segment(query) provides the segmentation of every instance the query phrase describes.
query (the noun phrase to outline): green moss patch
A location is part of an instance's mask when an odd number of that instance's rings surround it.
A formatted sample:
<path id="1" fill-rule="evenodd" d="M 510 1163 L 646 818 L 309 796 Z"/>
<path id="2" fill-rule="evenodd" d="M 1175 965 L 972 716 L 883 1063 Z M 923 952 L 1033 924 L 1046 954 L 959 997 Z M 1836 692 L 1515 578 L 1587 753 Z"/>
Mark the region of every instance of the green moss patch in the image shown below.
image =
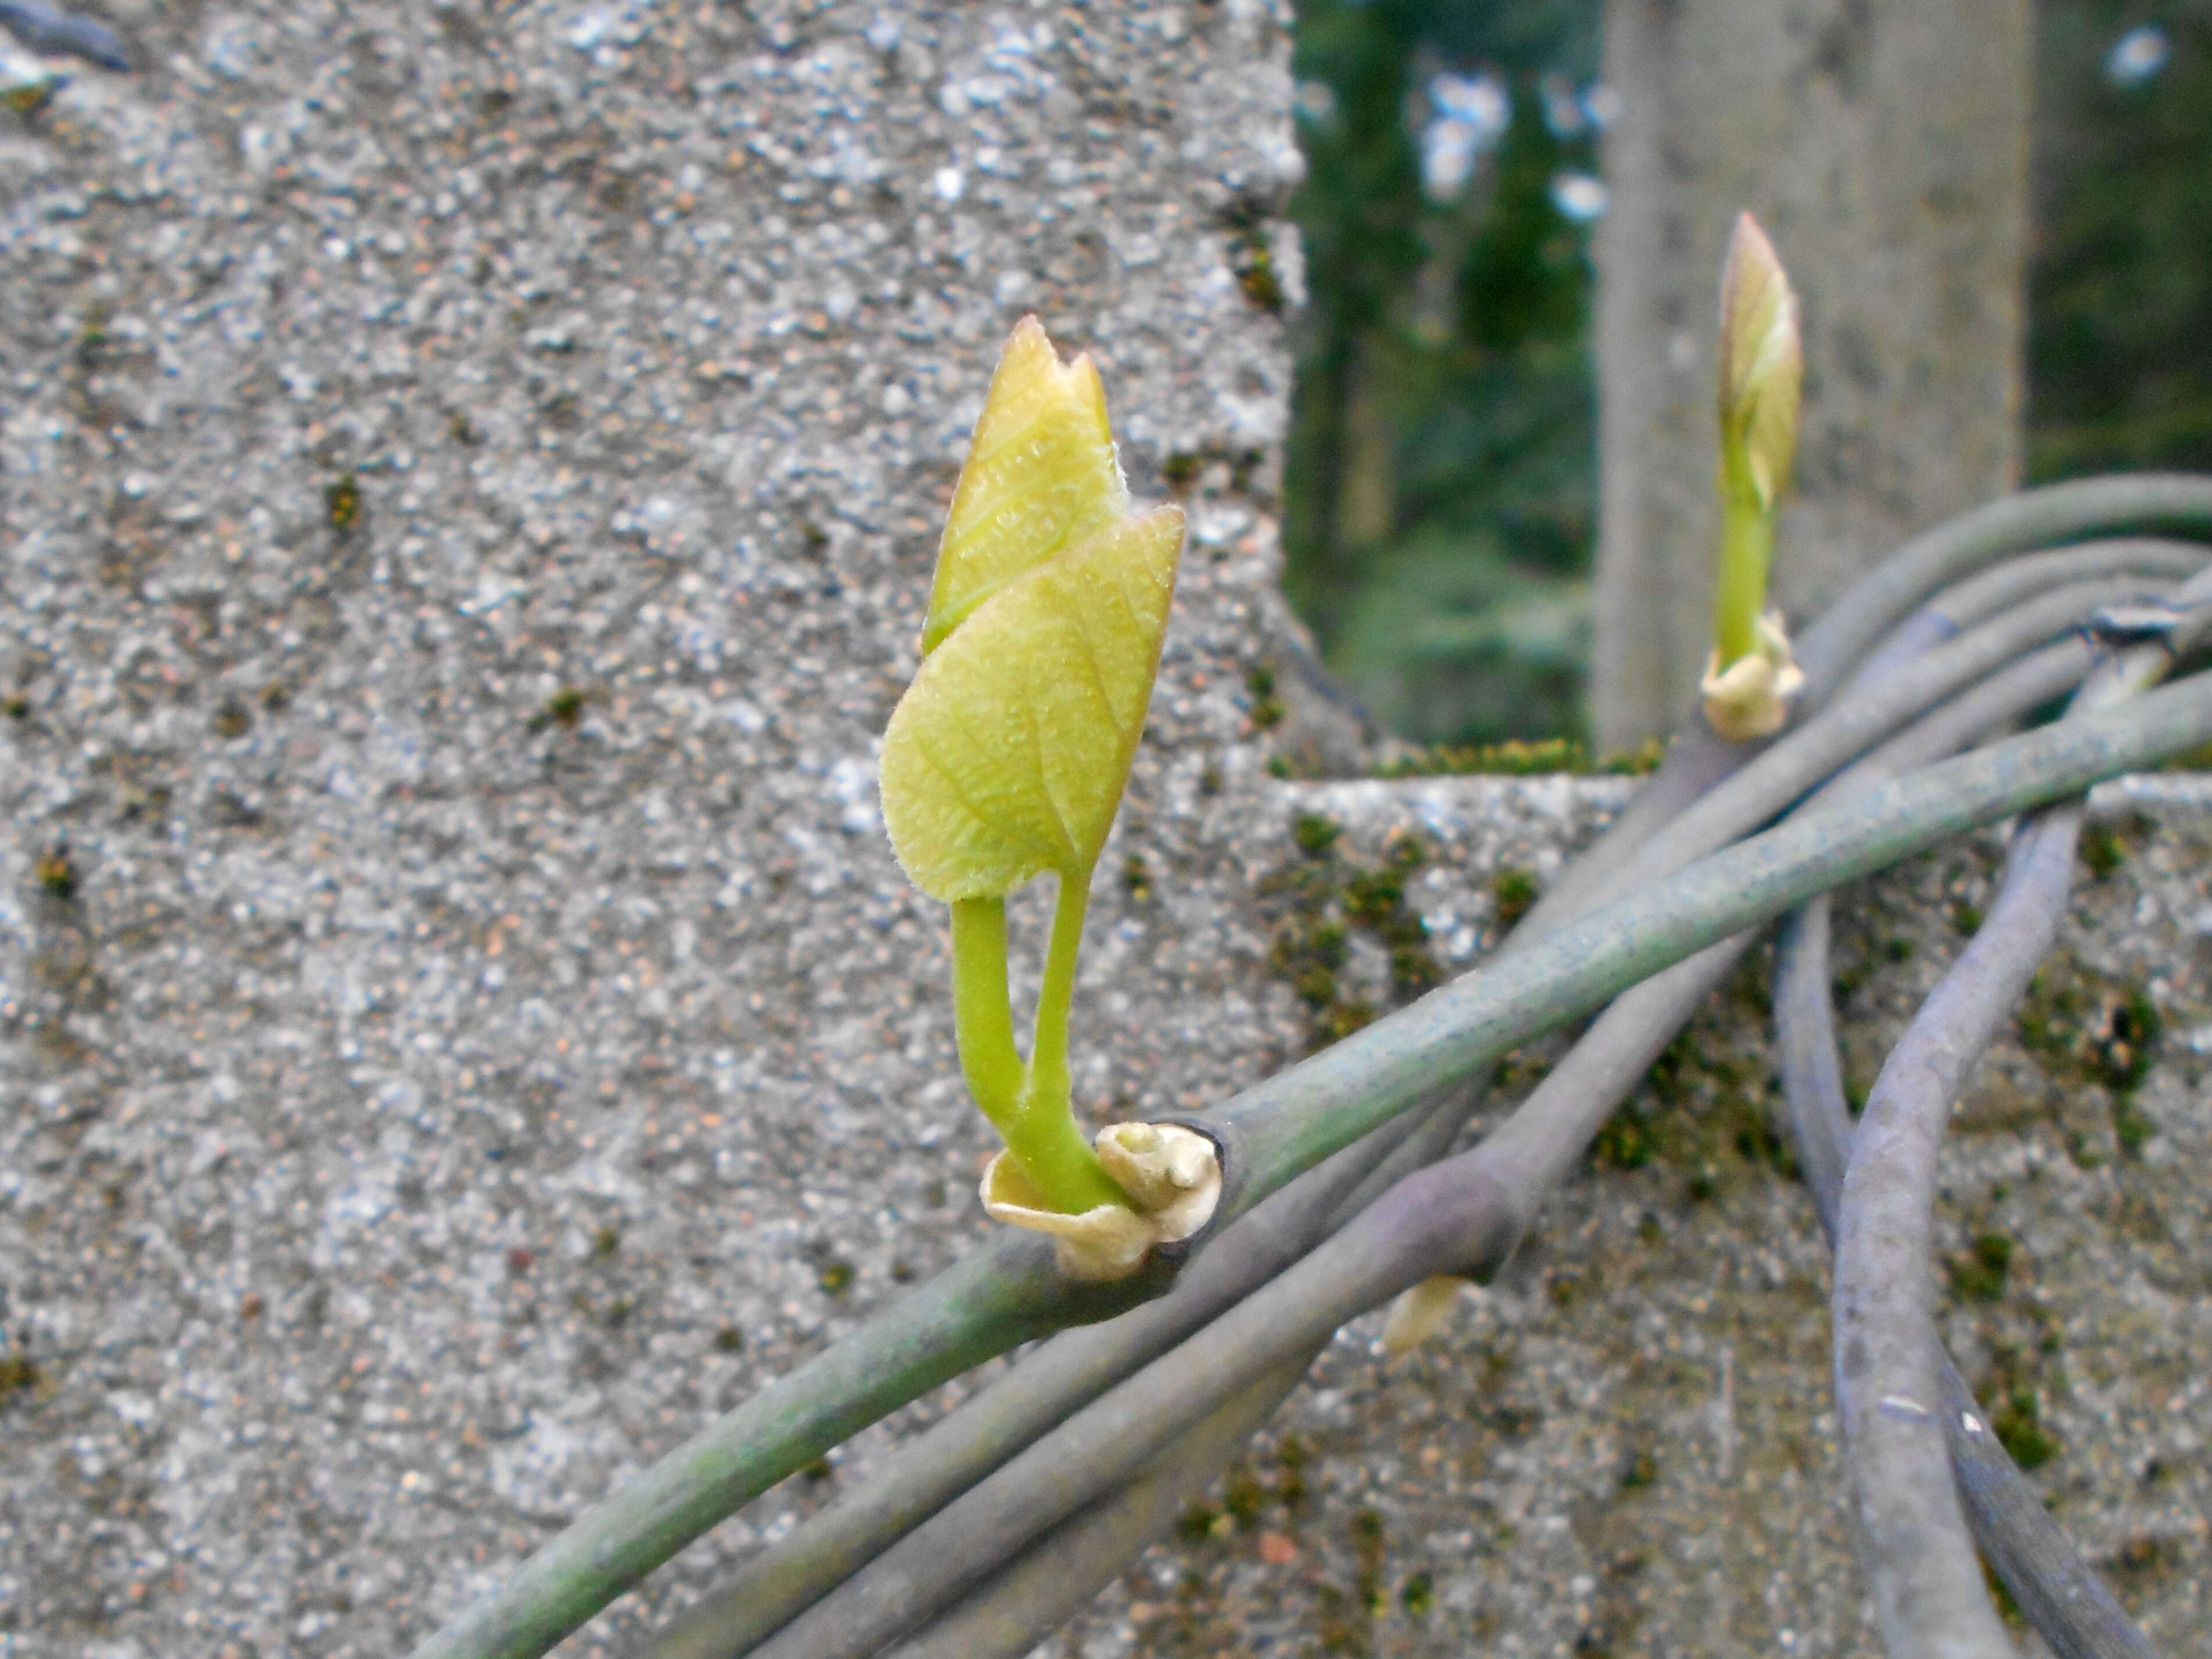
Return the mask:
<path id="1" fill-rule="evenodd" d="M 1308 1048 L 1316 1051 L 1374 1021 L 1384 1009 L 1341 984 L 1352 932 L 1362 932 L 1383 946 L 1390 963 L 1391 1006 L 1398 1006 L 1443 979 L 1422 918 L 1405 899 L 1405 879 L 1427 860 L 1428 849 L 1418 837 L 1403 833 L 1390 839 L 1378 864 L 1364 865 L 1341 857 L 1340 823 L 1316 813 L 1295 818 L 1290 834 L 1305 861 L 1282 869 L 1260 884 L 1262 896 L 1283 902 L 1267 958 L 1271 974 L 1290 984 L 1311 1013 Z"/>

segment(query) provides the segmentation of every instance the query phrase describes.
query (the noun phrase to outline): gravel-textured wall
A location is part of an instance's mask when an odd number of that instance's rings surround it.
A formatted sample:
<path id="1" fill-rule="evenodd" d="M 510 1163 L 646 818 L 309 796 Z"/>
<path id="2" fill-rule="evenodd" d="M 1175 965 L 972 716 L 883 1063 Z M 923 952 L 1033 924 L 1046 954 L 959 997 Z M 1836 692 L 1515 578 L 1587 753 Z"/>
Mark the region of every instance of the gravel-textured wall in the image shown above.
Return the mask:
<path id="1" fill-rule="evenodd" d="M 145 73 L 81 78 L 42 114 L 0 113 L 0 1653 L 34 1656 L 392 1655 L 458 1607 L 595 1496 L 981 1236 L 970 1188 L 988 1144 L 955 1079 L 938 914 L 901 883 L 872 809 L 872 743 L 908 674 L 941 505 L 1002 331 L 1025 307 L 1101 358 L 1139 492 L 1182 491 L 1194 530 L 1147 743 L 1093 915 L 1077 1038 L 1086 1110 L 1201 1105 L 1301 1052 L 1316 1022 L 1398 994 L 1368 929 L 1313 1015 L 1287 979 L 1300 929 L 1407 826 L 1428 853 L 1405 890 L 1449 971 L 1494 933 L 1493 866 L 1543 868 L 1619 799 L 1613 784 L 1294 785 L 1266 775 L 1278 750 L 1357 750 L 1357 730 L 1303 696 L 1274 586 L 1273 496 L 1297 258 L 1273 217 L 1293 180 L 1284 11 L 1243 1 L 991 10 L 783 4 L 128 9 Z M 1864 1652 L 1820 1416 L 1823 1323 L 1808 1206 L 1760 1139 L 1768 1093 L 1739 1017 L 1676 1069 L 1676 1105 L 1561 1205 L 1557 1225 L 1442 1346 L 1385 1376 L 1353 1332 L 1209 1529 L 1149 1562 L 1064 1642 L 1082 1652 L 1718 1650 L 1713 1640 Z M 1999 1296 L 1959 1315 L 1979 1374 L 2008 1365 L 2057 1439 L 2044 1478 L 2179 1646 L 2203 1637 L 2203 1395 L 2183 1356 L 2208 1347 L 2193 1163 L 2209 1136 L 2189 1050 L 2142 1089 L 2137 1152 L 2116 1154 L 2112 1102 L 2053 1039 L 1962 1158 L 1955 1224 L 2018 1238 Z M 2203 903 L 2195 829 L 2133 841 L 2069 948 L 2170 1006 L 2177 1030 L 2210 1017 L 2185 923 Z M 863 1472 L 895 1425 L 758 1504 L 571 1647 L 599 1652 Z M 1885 1017 L 1948 934 L 1924 904 L 1920 951 L 1855 994 Z M 1987 880 L 1978 846 L 1909 875 L 1881 905 Z M 1291 830 L 1310 811 L 1347 825 L 1329 858 L 1309 860 Z M 1291 705 L 1275 725 L 1251 687 L 1263 662 Z M 1876 905 L 1854 949 L 1879 963 L 1893 933 Z"/>

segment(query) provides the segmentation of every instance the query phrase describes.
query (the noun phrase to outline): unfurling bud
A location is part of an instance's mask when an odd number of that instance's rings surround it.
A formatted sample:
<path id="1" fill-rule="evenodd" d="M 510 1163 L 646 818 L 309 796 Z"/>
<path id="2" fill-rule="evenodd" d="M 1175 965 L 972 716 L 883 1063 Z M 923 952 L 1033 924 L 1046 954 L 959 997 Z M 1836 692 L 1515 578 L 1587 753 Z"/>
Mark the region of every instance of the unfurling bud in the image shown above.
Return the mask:
<path id="1" fill-rule="evenodd" d="M 1779 617 L 1765 613 L 1778 499 L 1790 477 L 1797 436 L 1802 363 L 1796 295 L 1771 245 L 1751 213 L 1740 215 L 1729 249 L 1722 280 L 1719 345 L 1719 487 L 1723 521 L 1715 606 L 1715 647 L 1701 685 L 1708 720 L 1717 734 L 1733 742 L 1770 734 L 1782 726 L 1803 678 L 1792 661 Z"/>
<path id="2" fill-rule="evenodd" d="M 984 1182 L 984 1205 L 994 1218 L 1054 1235 L 1063 1267 L 1081 1279 L 1111 1278 L 1133 1270 L 1154 1245 L 1192 1237 L 1218 1201 L 1221 1171 L 1205 1138 L 1141 1127 L 1094 1146 L 1080 1133 L 1069 1102 L 1068 1014 L 1091 877 L 1115 815 L 1143 729 L 1163 646 L 1184 531 L 1180 508 L 1136 509 L 1120 471 L 1099 374 L 1087 356 L 1064 364 L 1039 323 L 1028 317 L 1016 327 L 995 369 L 950 507 L 921 642 L 923 663 L 892 714 L 881 750 L 881 811 L 896 856 L 917 888 L 951 907 L 956 1040 L 971 1095 L 1008 1146 Z M 1007 979 L 1006 896 L 1047 872 L 1058 878 L 1055 908 L 1027 1056 L 1016 1048 Z"/>
<path id="3" fill-rule="evenodd" d="M 1771 244 L 1749 211 L 1739 215 L 1723 274 L 1719 346 L 1723 487 L 1732 494 L 1745 489 L 1759 507 L 1770 513 L 1790 476 L 1797 436 L 1802 363 L 1796 298 Z"/>

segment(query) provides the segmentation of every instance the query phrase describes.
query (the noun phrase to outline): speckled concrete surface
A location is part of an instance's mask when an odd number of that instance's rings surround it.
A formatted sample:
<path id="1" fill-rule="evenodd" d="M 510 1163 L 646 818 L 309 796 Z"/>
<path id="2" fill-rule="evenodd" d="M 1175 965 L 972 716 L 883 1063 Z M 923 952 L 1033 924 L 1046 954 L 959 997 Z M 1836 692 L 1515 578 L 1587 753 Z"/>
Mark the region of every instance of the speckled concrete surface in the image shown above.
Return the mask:
<path id="1" fill-rule="evenodd" d="M 1430 811 L 1430 860 L 1405 884 L 1439 972 L 1464 966 L 1495 932 L 1494 866 L 1541 867 L 1619 799 L 1619 784 L 1288 785 L 1265 772 L 1283 748 L 1358 757 L 1358 732 L 1297 690 L 1297 644 L 1276 598 L 1273 514 L 1297 250 L 1273 218 L 1292 181 L 1284 11 L 1243 3 L 944 10 L 855 5 L 118 5 L 149 67 L 131 81 L 87 71 L 42 115 L 0 114 L 0 1651 L 11 1656 L 377 1656 L 402 1650 L 615 1481 L 980 1237 L 969 1188 L 987 1144 L 955 1081 L 938 916 L 899 881 L 872 810 L 872 743 L 908 673 L 940 508 L 1001 331 L 1025 307 L 1101 358 L 1139 492 L 1183 491 L 1194 526 L 1158 698 L 1091 925 L 1078 1036 L 1086 1110 L 1201 1105 L 1302 1051 L 1315 1018 L 1278 964 L 1318 868 L 1372 865 L 1398 818 Z M 1595 1175 L 1449 1341 L 1386 1377 L 1356 1328 L 1291 1412 L 1306 1506 L 1284 1506 L 1278 1440 L 1223 1531 L 1150 1559 L 1061 1644 L 1079 1653 L 1715 1650 L 1708 1637 L 1863 1651 L 1820 1415 L 1820 1267 L 1802 1194 L 1730 1138 L 1763 1081 L 1693 1065 L 1677 1090 L 1691 1151 Z M 2040 1475 L 2178 1647 L 2203 1640 L 2203 1399 L 2175 1358 L 2203 1333 L 2195 1168 L 2207 1136 L 2192 1049 L 2172 1043 L 2139 1096 L 2154 1135 L 2091 1170 L 2043 1140 L 2111 1121 L 2082 1085 L 1962 1142 L 1956 1226 L 2017 1216 L 2004 1297 L 1959 1316 L 1982 1373 L 2008 1351 L 2061 1449 Z M 2071 947 L 2116 977 L 2161 969 L 2177 1030 L 2201 1024 L 2194 829 L 2128 859 L 2084 902 L 2101 920 Z M 896 1423 L 758 1504 L 569 1646 L 602 1652 L 865 1469 Z M 1334 1006 L 1396 996 L 1390 951 L 1358 936 Z M 1855 994 L 1878 1025 L 1939 954 L 1929 943 Z M 1986 865 L 1969 848 L 1884 889 L 1893 907 Z M 1310 860 L 1291 831 L 1310 811 L 1348 825 L 1331 860 Z M 1291 718 L 1256 726 L 1248 672 L 1273 662 Z"/>

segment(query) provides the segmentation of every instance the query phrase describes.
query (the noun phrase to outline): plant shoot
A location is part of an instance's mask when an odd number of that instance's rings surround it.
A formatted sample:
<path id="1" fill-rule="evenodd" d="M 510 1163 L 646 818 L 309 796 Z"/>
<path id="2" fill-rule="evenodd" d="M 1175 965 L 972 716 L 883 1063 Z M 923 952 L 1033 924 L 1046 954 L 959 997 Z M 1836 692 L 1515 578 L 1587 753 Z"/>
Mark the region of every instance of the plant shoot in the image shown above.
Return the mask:
<path id="1" fill-rule="evenodd" d="M 1086 1278 L 1131 1272 L 1154 1243 L 1195 1231 L 1188 1199 L 1219 1181 L 1210 1142 L 1173 1126 L 1113 1125 L 1093 1146 L 1080 1133 L 1069 1103 L 1068 1019 L 1091 881 L 1127 781 L 1157 672 L 1184 532 L 1178 507 L 1134 508 L 1118 467 L 1099 375 L 1087 356 L 1064 365 L 1036 319 L 1023 319 L 998 365 L 951 506 L 921 640 L 924 663 L 893 714 L 883 744 L 882 791 L 885 822 L 900 862 L 921 890 L 951 907 L 956 1028 L 962 1066 L 973 1099 L 1007 1145 L 984 1181 L 985 1205 L 998 1218 L 1056 1235 L 1064 1266 Z M 1058 895 L 1027 1055 L 1017 1048 L 1008 990 L 1005 896 L 1045 873 L 1057 878 Z"/>
<path id="2" fill-rule="evenodd" d="M 1718 411 L 1720 433 L 1718 479 L 1723 522 L 1715 607 L 1715 645 L 1701 687 L 1707 720 L 1717 734 L 1732 741 L 1765 736 L 1780 728 L 1803 678 L 1793 663 L 1779 617 L 1764 611 L 1778 500 L 1790 477 L 1797 436 L 1802 366 L 1796 298 L 1772 246 L 1750 212 L 1737 220 L 1724 265 L 1720 307 Z"/>

